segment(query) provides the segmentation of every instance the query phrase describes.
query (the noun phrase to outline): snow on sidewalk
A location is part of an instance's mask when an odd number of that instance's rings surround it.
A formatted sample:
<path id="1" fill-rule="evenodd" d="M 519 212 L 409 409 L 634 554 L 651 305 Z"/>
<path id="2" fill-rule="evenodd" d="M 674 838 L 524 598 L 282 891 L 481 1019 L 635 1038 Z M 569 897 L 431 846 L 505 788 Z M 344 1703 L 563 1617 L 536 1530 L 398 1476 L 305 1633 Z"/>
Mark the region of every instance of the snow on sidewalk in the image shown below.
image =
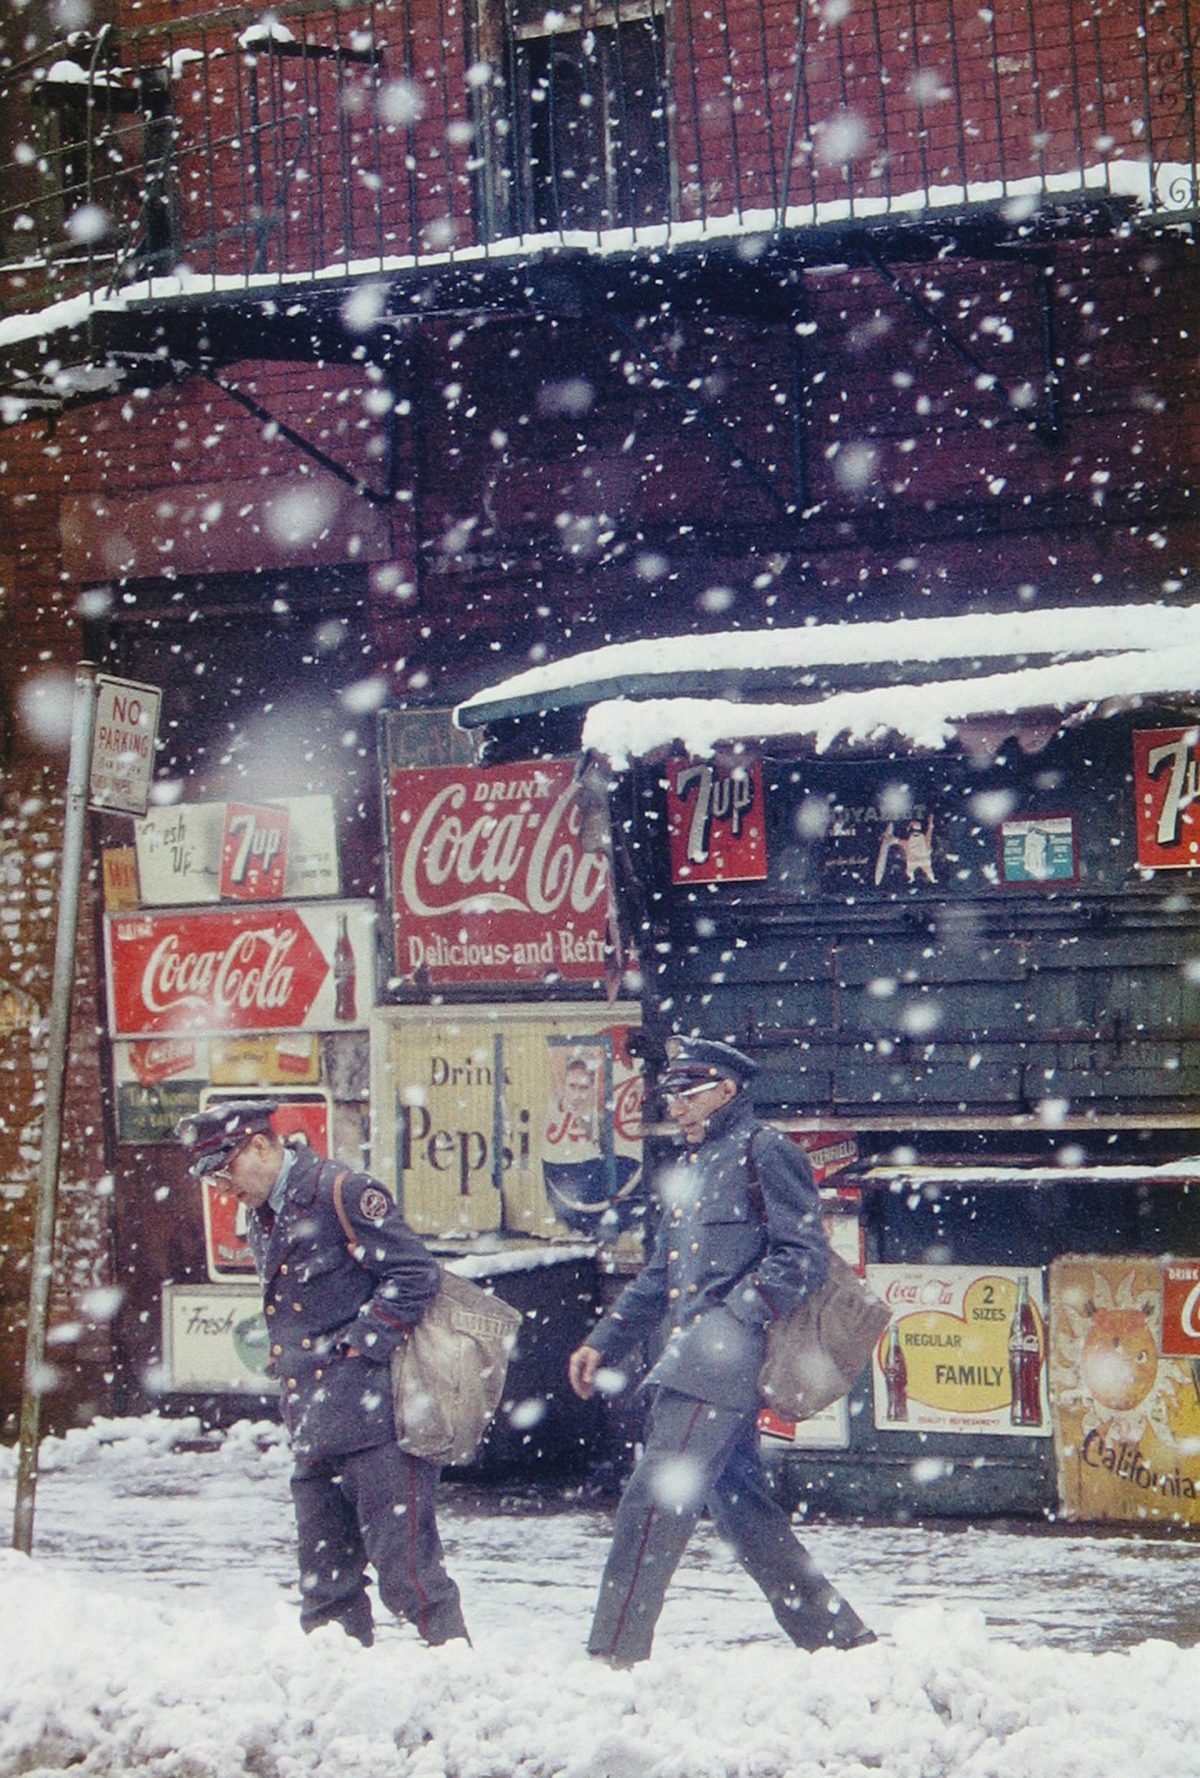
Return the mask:
<path id="1" fill-rule="evenodd" d="M 1196 1545 L 1158 1546 L 1146 1569 L 1132 1540 L 1044 1540 L 839 1526 L 810 1538 L 819 1557 L 886 1633 L 879 1645 L 853 1653 L 799 1654 L 780 1638 L 763 1603 L 709 1536 L 698 1540 L 668 1604 L 652 1660 L 628 1673 L 589 1663 L 580 1646 L 605 1544 L 606 1510 L 524 1510 L 520 1501 L 447 1490 L 446 1541 L 476 1642 L 429 1651 L 406 1626 L 385 1625 L 373 1650 L 362 1650 L 333 1629 L 305 1639 L 296 1620 L 284 1451 L 273 1428 L 244 1424 L 207 1450 L 179 1451 L 180 1422 L 111 1422 L 44 1447 L 34 1558 L 0 1552 L 0 1778 L 72 1773 L 91 1778 L 240 1778 L 779 1778 L 1091 1778 L 1119 1755 L 1162 1778 L 1194 1778 L 1200 1734 L 1200 1652 L 1159 1638 L 1117 1648 L 1054 1647 L 1038 1639 L 1040 1541 L 1081 1565 L 1078 1620 L 1121 1616 L 1121 1578 L 1194 1591 Z M 1001 1569 L 1029 1603 L 1019 1642 L 987 1621 L 984 1604 L 1003 1593 Z M 0 1507 L 11 1506 L 14 1454 L 0 1450 Z M 925 1558 L 893 1575 L 899 1551 Z"/>

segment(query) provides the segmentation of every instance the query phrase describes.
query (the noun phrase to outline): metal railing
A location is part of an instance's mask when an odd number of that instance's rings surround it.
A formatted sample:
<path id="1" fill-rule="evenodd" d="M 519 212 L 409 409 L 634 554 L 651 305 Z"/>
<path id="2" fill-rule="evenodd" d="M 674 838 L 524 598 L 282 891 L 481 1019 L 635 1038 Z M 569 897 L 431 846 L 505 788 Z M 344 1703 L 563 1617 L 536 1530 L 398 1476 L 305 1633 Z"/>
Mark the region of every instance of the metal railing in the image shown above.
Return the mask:
<path id="1" fill-rule="evenodd" d="M 473 0 L 466 15 L 443 0 L 328 1 L 204 12 L 146 29 L 113 28 L 58 44 L 3 77 L 12 156 L 0 174 L 0 257 L 4 308 L 33 311 L 62 296 L 185 275 L 189 288 L 255 285 L 470 256 L 520 255 L 556 241 L 596 250 L 921 216 L 992 204 L 1017 221 L 1053 202 L 1118 197 L 1189 222 L 1199 211 L 1195 44 L 1188 0 L 1021 0 L 991 9 L 963 0 L 642 0 L 543 11 L 524 0 Z"/>

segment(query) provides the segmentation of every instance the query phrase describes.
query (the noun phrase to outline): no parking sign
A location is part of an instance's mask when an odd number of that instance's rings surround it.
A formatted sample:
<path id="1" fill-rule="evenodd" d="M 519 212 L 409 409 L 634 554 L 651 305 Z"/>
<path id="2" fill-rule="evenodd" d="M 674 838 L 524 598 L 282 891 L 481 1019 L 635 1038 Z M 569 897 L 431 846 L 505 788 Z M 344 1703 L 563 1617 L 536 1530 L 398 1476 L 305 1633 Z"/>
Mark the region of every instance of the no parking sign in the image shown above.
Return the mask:
<path id="1" fill-rule="evenodd" d="M 145 816 L 153 772 L 162 691 L 155 687 L 98 675 L 89 778 L 89 801 L 94 808 Z"/>

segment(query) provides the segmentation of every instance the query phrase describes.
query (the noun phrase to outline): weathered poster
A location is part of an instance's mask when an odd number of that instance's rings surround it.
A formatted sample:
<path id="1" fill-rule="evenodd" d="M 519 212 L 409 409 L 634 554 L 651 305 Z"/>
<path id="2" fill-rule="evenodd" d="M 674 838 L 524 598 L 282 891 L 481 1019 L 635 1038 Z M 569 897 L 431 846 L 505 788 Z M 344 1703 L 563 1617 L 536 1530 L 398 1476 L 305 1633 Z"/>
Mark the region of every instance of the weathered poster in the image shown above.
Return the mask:
<path id="1" fill-rule="evenodd" d="M 673 883 L 697 883 L 765 879 L 768 873 L 763 779 L 761 761 L 749 758 L 732 762 L 673 759 L 666 766 L 668 842 Z"/>
<path id="2" fill-rule="evenodd" d="M 275 1384 L 267 1375 L 269 1341 L 259 1288 L 228 1284 L 207 1287 L 167 1284 L 162 1293 L 164 1387 L 169 1391 L 274 1394 Z"/>
<path id="3" fill-rule="evenodd" d="M 320 1077 L 319 1039 L 314 1032 L 295 1032 L 263 1037 L 257 1036 L 212 1038 L 209 1043 L 211 1080 L 214 1086 L 291 1087 L 316 1083 Z"/>
<path id="4" fill-rule="evenodd" d="M 148 907 L 172 907 L 235 900 L 301 899 L 337 896 L 341 888 L 333 799 L 327 795 L 274 799 L 270 804 L 234 803 L 182 803 L 151 811 L 133 825 L 141 901 Z"/>
<path id="5" fill-rule="evenodd" d="M 801 796 L 799 803 L 799 832 L 813 843 L 817 872 L 817 887 L 839 895 L 851 890 L 869 893 L 926 892 L 935 890 L 946 881 L 946 867 L 942 858 L 942 836 L 937 809 L 905 783 L 889 780 L 860 779 L 853 794 Z"/>
<path id="6" fill-rule="evenodd" d="M 646 1203 L 642 1173 L 642 1073 L 627 1041 L 640 1016 L 635 1005 L 593 1007 L 550 1003 L 522 1006 L 379 1009 L 372 1022 L 372 1170 L 395 1190 L 410 1223 L 422 1233 L 442 1236 L 495 1229 L 541 1236 L 572 1234 L 611 1243 L 639 1231 Z"/>
<path id="7" fill-rule="evenodd" d="M 1078 880 L 1078 846 L 1074 817 L 1068 814 L 1011 817 L 1001 822 L 998 829 L 999 877 L 1003 886 L 1024 887 L 1072 883 Z"/>
<path id="8" fill-rule="evenodd" d="M 1050 1379 L 1060 1504 L 1066 1518 L 1087 1520 L 1200 1522 L 1200 1261 L 1167 1262 L 1153 1257 L 1063 1256 L 1051 1266 L 1052 1341 Z"/>
<path id="9" fill-rule="evenodd" d="M 395 973 L 399 978 L 427 983 L 467 985 L 572 980 L 598 983 L 605 978 L 610 900 L 607 854 L 584 849 L 571 760 L 550 760 L 492 768 L 456 767 L 390 771 L 387 787 Z"/>
<path id="10" fill-rule="evenodd" d="M 130 1042 L 118 1042 L 113 1044 L 113 1076 L 117 1137 L 120 1143 L 143 1145 L 171 1142 L 177 1120 L 198 1110 L 210 1067 L 208 1043 L 204 1039 L 167 1037 Z"/>
<path id="11" fill-rule="evenodd" d="M 893 1320 L 872 1361 L 875 1426 L 882 1430 L 1021 1437 L 1050 1437 L 1046 1379 L 1046 1317 L 1041 1272 L 1027 1269 L 878 1265 L 867 1267 L 867 1283 L 891 1308 Z"/>
<path id="12" fill-rule="evenodd" d="M 110 1032 L 115 1038 L 361 1028 L 374 1001 L 376 909 L 367 901 L 319 906 L 203 909 L 106 916 L 105 925 L 106 975 Z"/>
<path id="13" fill-rule="evenodd" d="M 135 848 L 131 846 L 108 846 L 102 850 L 102 887 L 103 905 L 106 911 L 115 912 L 135 910 L 140 902 L 138 874 Z"/>

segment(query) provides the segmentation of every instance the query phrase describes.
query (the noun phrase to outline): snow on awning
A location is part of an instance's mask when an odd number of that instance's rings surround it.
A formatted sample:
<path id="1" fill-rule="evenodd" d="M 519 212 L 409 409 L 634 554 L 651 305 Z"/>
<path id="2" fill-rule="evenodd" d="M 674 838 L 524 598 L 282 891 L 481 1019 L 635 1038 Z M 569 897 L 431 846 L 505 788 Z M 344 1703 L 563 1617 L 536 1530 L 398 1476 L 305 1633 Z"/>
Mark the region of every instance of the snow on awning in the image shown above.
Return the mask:
<path id="1" fill-rule="evenodd" d="M 617 644 L 525 672 L 469 699 L 455 712 L 458 725 L 468 728 L 551 711 L 585 708 L 582 744 L 620 765 L 679 743 L 694 755 L 710 755 L 719 744 L 749 739 L 807 741 L 818 754 L 837 744 L 862 747 L 897 741 L 917 749 L 939 750 L 956 737 L 972 755 L 987 757 L 1012 734 L 1034 752 L 1065 722 L 1124 708 L 1140 700 L 1200 696 L 1200 607 L 1148 605 L 1099 606 L 709 634 Z"/>
<path id="2" fill-rule="evenodd" d="M 1184 1188 L 1200 1184 L 1200 1156 L 1193 1156 L 1156 1166 L 1120 1165 L 1068 1166 L 920 1166 L 879 1166 L 837 1176 L 836 1182 L 903 1193 L 910 1191 L 935 1193 L 941 1189 L 1056 1188 L 1066 1184 L 1124 1187 L 1140 1185 Z"/>

